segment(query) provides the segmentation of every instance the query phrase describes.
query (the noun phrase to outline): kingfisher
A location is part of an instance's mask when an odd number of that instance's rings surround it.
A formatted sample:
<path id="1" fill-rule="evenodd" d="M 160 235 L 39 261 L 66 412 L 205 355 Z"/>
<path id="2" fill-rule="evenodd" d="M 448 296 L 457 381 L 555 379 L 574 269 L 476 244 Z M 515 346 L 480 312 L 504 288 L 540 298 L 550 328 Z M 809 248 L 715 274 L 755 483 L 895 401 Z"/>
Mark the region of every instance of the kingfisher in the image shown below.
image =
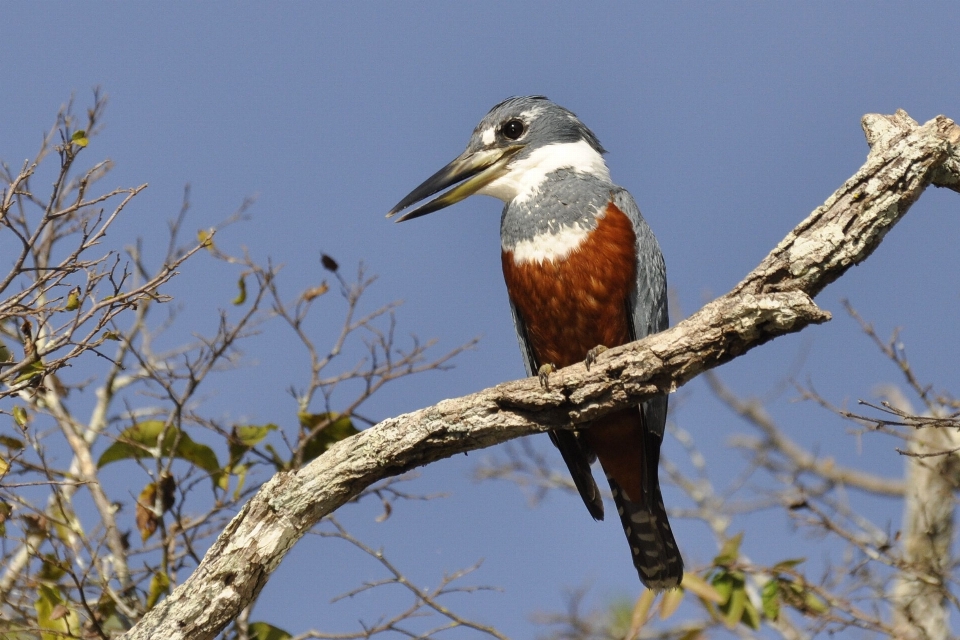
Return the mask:
<path id="1" fill-rule="evenodd" d="M 494 106 L 475 129 L 464 152 L 408 194 L 387 214 L 388 218 L 452 186 L 448 191 L 397 218 L 397 222 L 424 216 L 476 194 L 493 196 L 504 202 L 501 218 L 502 268 L 519 343 L 528 376 L 538 376 L 545 387 L 553 370 L 584 360 L 588 368 L 606 350 L 668 328 L 666 270 L 659 245 L 630 193 L 612 182 L 599 139 L 573 113 L 542 96 L 512 97 Z M 657 471 L 667 412 L 666 395 L 604 416 L 577 430 L 553 430 L 549 435 L 571 473 L 574 484 L 593 519 L 603 520 L 604 504 L 590 466 L 598 459 L 605 474 L 641 581 L 652 590 L 664 590 L 680 586 L 684 567 L 663 503 Z"/>

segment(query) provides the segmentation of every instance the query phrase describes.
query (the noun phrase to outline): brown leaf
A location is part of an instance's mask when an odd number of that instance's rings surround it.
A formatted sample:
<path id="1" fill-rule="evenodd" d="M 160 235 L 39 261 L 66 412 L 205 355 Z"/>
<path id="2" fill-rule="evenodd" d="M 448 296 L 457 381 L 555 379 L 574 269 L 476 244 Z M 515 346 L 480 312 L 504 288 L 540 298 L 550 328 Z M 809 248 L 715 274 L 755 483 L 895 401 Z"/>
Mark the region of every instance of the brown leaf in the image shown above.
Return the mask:
<path id="1" fill-rule="evenodd" d="M 24 320 L 20 328 L 23 337 L 24 357 L 27 360 L 32 360 L 36 355 L 36 350 L 32 332 L 32 325 L 29 320 Z"/>
<path id="2" fill-rule="evenodd" d="M 389 518 L 392 513 L 392 505 L 388 501 L 384 499 L 383 501 L 384 512 L 375 518 L 375 522 L 380 523 L 385 522 Z"/>
<path id="3" fill-rule="evenodd" d="M 339 266 L 337 262 L 330 256 L 326 254 L 322 254 L 321 259 L 322 266 L 329 271 L 334 272 L 338 270 Z"/>
<path id="4" fill-rule="evenodd" d="M 137 527 L 141 535 L 142 541 L 148 540 L 155 532 L 158 526 L 158 518 L 154 511 L 154 506 L 156 499 L 157 488 L 156 483 L 150 483 L 144 489 L 138 498 L 136 509 L 136 521 Z"/>
<path id="5" fill-rule="evenodd" d="M 69 609 L 62 603 L 57 603 L 53 608 L 48 618 L 51 620 L 56 620 L 62 618 L 69 613 Z"/>
<path id="6" fill-rule="evenodd" d="M 43 514 L 23 514 L 22 519 L 27 529 L 28 533 L 33 534 L 46 534 L 49 525 L 48 520 Z"/>
<path id="7" fill-rule="evenodd" d="M 302 295 L 302 299 L 307 302 L 308 302 L 326 293 L 329 289 L 329 285 L 324 280 L 320 285 L 307 289 Z"/>
<path id="8" fill-rule="evenodd" d="M 171 509 L 175 503 L 176 480 L 172 475 L 164 473 L 161 477 L 159 484 L 161 495 L 161 504 L 162 512 L 165 513 Z"/>

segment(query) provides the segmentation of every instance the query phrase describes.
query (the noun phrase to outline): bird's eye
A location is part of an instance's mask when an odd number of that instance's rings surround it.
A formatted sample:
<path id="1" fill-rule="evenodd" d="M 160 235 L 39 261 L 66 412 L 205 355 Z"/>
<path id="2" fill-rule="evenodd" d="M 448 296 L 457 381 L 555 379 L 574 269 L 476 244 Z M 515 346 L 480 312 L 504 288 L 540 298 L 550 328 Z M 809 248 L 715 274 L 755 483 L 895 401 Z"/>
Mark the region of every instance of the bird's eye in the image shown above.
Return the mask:
<path id="1" fill-rule="evenodd" d="M 511 140 L 518 140 L 525 132 L 526 128 L 524 122 L 518 119 L 511 119 L 504 123 L 501 128 L 502 135 Z"/>

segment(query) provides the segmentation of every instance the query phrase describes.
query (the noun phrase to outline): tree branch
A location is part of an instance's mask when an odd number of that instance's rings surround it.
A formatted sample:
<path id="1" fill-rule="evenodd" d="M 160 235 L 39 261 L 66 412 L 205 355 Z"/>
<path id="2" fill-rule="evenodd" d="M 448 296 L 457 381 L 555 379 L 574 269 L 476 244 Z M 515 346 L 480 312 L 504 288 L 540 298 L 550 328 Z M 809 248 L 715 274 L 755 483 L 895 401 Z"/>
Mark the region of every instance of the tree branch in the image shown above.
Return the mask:
<path id="1" fill-rule="evenodd" d="M 900 110 L 893 116 L 866 115 L 862 123 L 872 150 L 864 166 L 793 231 L 739 285 L 672 329 L 606 352 L 589 372 L 579 363 L 551 375 L 551 389 L 542 390 L 535 378 L 511 382 L 387 420 L 340 443 L 299 471 L 278 474 L 268 481 L 227 526 L 192 576 L 126 634 L 125 638 L 211 639 L 259 593 L 288 550 L 315 524 L 377 480 L 447 457 L 542 431 L 573 428 L 661 393 L 670 393 L 696 376 L 774 338 L 829 319 L 830 315 L 817 307 L 811 298 L 871 253 L 929 184 L 957 184 L 959 127 L 941 115 L 920 127 Z"/>
<path id="2" fill-rule="evenodd" d="M 896 497 L 903 497 L 905 490 L 905 482 L 838 465 L 832 458 L 819 458 L 785 435 L 759 402 L 753 402 L 739 398 L 725 385 L 715 373 L 709 371 L 705 376 L 709 386 L 718 399 L 762 432 L 764 437 L 744 447 L 754 452 L 768 454 L 774 451 L 787 459 L 793 469 L 802 472 L 809 472 L 830 483 L 834 483 L 881 495 Z"/>

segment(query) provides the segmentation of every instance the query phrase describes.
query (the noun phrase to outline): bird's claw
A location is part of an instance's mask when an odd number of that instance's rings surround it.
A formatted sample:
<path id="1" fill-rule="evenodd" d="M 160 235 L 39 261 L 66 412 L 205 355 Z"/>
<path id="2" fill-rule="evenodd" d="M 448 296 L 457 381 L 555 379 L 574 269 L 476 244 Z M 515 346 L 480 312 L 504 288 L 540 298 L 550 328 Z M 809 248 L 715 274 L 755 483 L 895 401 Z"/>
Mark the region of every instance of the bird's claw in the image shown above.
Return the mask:
<path id="1" fill-rule="evenodd" d="M 598 345 L 587 352 L 584 362 L 586 368 L 589 372 L 591 366 L 596 363 L 599 356 L 609 349 L 603 345 Z"/>
<path id="2" fill-rule="evenodd" d="M 541 385 L 545 390 L 549 390 L 549 375 L 557 370 L 553 364 L 548 363 L 541 366 L 538 370 L 538 378 Z"/>

